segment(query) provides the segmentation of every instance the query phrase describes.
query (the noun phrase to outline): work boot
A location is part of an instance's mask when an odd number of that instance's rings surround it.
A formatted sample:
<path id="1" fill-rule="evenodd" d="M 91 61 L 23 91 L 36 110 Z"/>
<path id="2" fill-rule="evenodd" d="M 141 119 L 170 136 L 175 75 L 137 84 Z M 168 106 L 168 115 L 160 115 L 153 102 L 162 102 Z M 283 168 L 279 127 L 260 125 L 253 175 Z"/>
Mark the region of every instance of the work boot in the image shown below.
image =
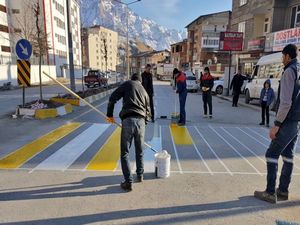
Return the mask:
<path id="1" fill-rule="evenodd" d="M 139 183 L 143 182 L 143 175 L 137 175 L 136 182 Z"/>
<path id="2" fill-rule="evenodd" d="M 282 192 L 278 187 L 276 190 L 277 200 L 280 201 L 284 201 L 288 200 L 288 198 L 289 192 Z"/>
<path id="3" fill-rule="evenodd" d="M 210 114 L 209 117 L 211 119 L 214 117 Z"/>
<path id="4" fill-rule="evenodd" d="M 125 181 L 120 184 L 120 185 L 122 189 L 128 192 L 132 191 L 132 183 L 130 183 Z"/>
<path id="5" fill-rule="evenodd" d="M 262 122 L 258 124 L 261 125 L 261 126 L 266 124 L 263 122 Z"/>
<path id="6" fill-rule="evenodd" d="M 271 203 L 276 204 L 277 202 L 277 197 L 275 193 L 273 194 L 271 194 L 265 191 L 255 191 L 254 193 L 254 197 L 261 200 Z"/>

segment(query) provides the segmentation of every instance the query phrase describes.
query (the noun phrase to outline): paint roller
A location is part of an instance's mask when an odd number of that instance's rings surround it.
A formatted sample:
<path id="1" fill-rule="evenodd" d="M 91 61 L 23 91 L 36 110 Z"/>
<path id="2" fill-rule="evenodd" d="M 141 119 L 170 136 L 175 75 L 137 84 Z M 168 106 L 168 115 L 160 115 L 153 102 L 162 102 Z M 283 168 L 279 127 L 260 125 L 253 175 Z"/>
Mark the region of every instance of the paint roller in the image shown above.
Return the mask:
<path id="1" fill-rule="evenodd" d="M 77 94 L 60 82 L 55 79 L 45 72 L 43 70 L 43 74 L 49 78 L 53 81 L 58 84 L 74 96 L 81 100 L 87 105 L 94 110 L 99 114 L 105 118 L 108 118 L 104 113 L 99 110 L 87 101 L 86 100 L 82 98 Z M 157 153 L 158 151 L 153 148 L 152 146 L 145 142 L 144 141 L 144 145 L 150 148 L 153 152 Z M 114 124 L 115 124 L 121 128 L 122 127 L 120 123 L 114 122 Z"/>

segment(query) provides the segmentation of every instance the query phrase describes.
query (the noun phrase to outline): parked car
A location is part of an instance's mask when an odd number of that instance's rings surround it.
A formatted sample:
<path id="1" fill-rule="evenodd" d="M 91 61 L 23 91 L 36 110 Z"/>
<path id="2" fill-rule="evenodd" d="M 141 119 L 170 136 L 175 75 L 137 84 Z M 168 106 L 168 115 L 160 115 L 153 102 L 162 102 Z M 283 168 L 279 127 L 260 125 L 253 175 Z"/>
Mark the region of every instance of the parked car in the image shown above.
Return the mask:
<path id="1" fill-rule="evenodd" d="M 214 80 L 214 85 L 212 89 L 212 92 L 216 94 L 221 95 L 223 93 L 224 79 L 223 77 L 217 80 Z"/>
<path id="2" fill-rule="evenodd" d="M 216 94 L 221 95 L 223 94 L 224 84 L 224 79 L 222 76 L 220 79 L 216 80 L 214 80 L 214 85 L 212 89 L 212 92 Z M 241 93 L 245 93 L 245 88 L 248 82 L 248 78 L 247 80 L 245 80 L 242 87 L 241 88 Z"/>
<path id="3" fill-rule="evenodd" d="M 89 70 L 86 76 L 84 76 L 84 80 L 85 84 L 88 88 L 91 87 L 102 86 L 106 86 L 108 82 L 108 79 L 104 76 L 106 75 L 98 70 Z"/>

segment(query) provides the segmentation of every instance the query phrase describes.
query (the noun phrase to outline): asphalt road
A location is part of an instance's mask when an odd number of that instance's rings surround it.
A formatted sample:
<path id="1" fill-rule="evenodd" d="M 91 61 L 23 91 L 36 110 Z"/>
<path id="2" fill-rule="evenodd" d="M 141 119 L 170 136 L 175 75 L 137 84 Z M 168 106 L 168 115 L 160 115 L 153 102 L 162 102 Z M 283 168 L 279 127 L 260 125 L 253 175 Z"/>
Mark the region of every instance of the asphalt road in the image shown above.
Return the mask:
<path id="1" fill-rule="evenodd" d="M 213 97 L 213 119 L 202 118 L 202 102 L 200 93 L 188 93 L 186 110 L 188 122 L 185 127 L 170 126 L 170 114 L 178 110 L 178 97 L 167 83 L 155 82 L 155 95 L 156 122 L 148 124 L 146 131 L 146 141 L 157 149 L 166 149 L 171 155 L 171 176 L 166 179 L 157 179 L 154 175 L 154 156 L 151 150 L 145 148 L 145 182 L 133 185 L 134 190 L 129 193 L 123 192 L 119 187 L 122 177 L 119 162 L 119 130 L 113 125 L 106 124 L 104 119 L 88 108 L 77 108 L 74 113 L 55 119 L 49 119 L 40 121 L 27 119 L 16 120 L 5 118 L 0 119 L 0 172 L 1 176 L 0 193 L 0 222 L 4 224 L 252 224 L 276 224 L 276 220 L 300 222 L 300 148 L 299 143 L 296 149 L 294 174 L 290 190 L 292 200 L 272 205 L 252 198 L 254 190 L 265 188 L 265 176 L 266 172 L 264 154 L 269 144 L 268 129 L 257 125 L 260 121 L 260 111 L 245 107 L 232 108 L 230 102 Z M 107 105 L 107 98 L 95 103 L 96 107 L 105 112 Z M 135 171 L 134 154 L 132 150 L 132 170 Z M 115 110 L 116 118 L 121 107 L 119 103 Z M 168 119 L 160 119 L 160 116 L 168 116 Z"/>

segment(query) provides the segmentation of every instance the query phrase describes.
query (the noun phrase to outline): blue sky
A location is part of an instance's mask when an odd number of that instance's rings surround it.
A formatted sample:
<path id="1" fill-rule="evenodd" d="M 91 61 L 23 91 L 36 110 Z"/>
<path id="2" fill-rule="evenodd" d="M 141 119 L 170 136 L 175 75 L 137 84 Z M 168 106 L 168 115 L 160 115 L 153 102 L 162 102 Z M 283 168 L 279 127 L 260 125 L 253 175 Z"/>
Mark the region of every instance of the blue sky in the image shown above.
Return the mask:
<path id="1" fill-rule="evenodd" d="M 232 0 L 143 0 L 140 2 L 138 2 L 131 5 L 129 7 L 138 14 L 143 17 L 152 19 L 159 24 L 164 26 L 168 28 L 174 28 L 180 30 L 184 30 L 184 27 L 201 15 L 222 11 L 231 10 L 232 6 Z M 123 0 L 123 2 L 129 3 L 134 0 Z"/>

